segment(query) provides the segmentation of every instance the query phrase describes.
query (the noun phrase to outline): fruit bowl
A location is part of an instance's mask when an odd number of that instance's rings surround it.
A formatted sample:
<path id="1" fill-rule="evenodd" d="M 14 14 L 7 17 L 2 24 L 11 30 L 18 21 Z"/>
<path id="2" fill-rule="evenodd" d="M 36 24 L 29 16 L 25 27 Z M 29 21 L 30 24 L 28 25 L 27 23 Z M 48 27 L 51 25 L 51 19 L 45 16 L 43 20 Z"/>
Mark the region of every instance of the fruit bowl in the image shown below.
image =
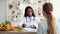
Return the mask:
<path id="1" fill-rule="evenodd" d="M 18 27 L 14 27 L 13 24 L 12 25 L 10 21 L 6 21 L 0 24 L 0 31 L 15 31 L 22 32 L 22 29 Z"/>
<path id="2" fill-rule="evenodd" d="M 14 28 L 6 27 L 8 26 L 3 26 L 1 27 L 0 25 L 0 31 L 9 31 L 13 29 Z"/>
<path id="3" fill-rule="evenodd" d="M 5 24 L 7 25 L 1 24 L 0 27 L 0 31 L 8 31 L 13 29 L 15 27 L 11 24 Z"/>

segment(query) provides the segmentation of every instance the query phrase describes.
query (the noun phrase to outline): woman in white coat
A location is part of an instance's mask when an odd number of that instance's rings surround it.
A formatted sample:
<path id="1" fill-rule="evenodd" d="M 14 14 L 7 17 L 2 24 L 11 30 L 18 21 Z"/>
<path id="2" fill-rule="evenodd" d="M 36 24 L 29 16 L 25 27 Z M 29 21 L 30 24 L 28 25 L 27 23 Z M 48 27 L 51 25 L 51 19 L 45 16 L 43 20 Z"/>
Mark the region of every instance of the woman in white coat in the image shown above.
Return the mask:
<path id="1" fill-rule="evenodd" d="M 28 6 L 25 8 L 25 12 L 24 17 L 20 23 L 19 22 L 19 27 L 26 28 L 30 28 L 37 29 L 38 27 L 38 23 L 40 22 L 39 18 L 36 17 L 32 8 L 33 7 Z"/>

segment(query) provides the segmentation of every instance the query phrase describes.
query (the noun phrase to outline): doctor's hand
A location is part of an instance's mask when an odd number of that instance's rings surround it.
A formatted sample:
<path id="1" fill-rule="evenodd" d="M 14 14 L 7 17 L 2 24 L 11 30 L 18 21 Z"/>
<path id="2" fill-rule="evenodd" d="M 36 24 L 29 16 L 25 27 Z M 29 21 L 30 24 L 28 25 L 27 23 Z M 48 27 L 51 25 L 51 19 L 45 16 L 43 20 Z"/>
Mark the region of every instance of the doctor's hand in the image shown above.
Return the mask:
<path id="1" fill-rule="evenodd" d="M 26 26 L 26 24 L 22 24 L 22 27 L 25 28 Z"/>
<path id="2" fill-rule="evenodd" d="M 31 25 L 30 28 L 35 29 L 36 29 L 36 26 L 35 25 Z"/>

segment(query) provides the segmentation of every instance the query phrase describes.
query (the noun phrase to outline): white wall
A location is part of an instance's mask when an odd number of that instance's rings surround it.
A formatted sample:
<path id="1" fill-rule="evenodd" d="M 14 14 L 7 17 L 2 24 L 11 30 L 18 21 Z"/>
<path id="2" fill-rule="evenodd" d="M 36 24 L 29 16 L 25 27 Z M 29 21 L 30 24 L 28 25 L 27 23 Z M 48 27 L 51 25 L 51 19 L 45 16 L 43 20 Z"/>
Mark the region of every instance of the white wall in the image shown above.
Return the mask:
<path id="1" fill-rule="evenodd" d="M 6 2 L 8 1 L 6 0 L 0 0 L 0 24 L 1 22 L 6 20 L 7 8 L 6 9 L 7 5 Z"/>
<path id="2" fill-rule="evenodd" d="M 60 18 L 60 0 L 51 0 L 50 2 L 52 3 L 54 8 L 53 7 L 54 11 L 54 14 L 56 18 Z"/>

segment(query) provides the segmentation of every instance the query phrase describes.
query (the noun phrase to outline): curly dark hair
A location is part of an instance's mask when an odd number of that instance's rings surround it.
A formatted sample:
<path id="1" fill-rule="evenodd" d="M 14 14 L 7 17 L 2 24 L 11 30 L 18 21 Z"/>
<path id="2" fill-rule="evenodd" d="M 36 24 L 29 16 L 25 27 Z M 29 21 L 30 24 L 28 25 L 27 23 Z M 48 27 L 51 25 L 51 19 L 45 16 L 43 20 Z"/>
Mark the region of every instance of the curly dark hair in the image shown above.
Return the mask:
<path id="1" fill-rule="evenodd" d="M 27 17 L 28 15 L 27 13 L 29 8 L 30 9 L 32 10 L 32 16 L 35 17 L 34 11 L 33 10 L 31 6 L 27 6 L 25 9 L 25 12 L 24 17 Z"/>

